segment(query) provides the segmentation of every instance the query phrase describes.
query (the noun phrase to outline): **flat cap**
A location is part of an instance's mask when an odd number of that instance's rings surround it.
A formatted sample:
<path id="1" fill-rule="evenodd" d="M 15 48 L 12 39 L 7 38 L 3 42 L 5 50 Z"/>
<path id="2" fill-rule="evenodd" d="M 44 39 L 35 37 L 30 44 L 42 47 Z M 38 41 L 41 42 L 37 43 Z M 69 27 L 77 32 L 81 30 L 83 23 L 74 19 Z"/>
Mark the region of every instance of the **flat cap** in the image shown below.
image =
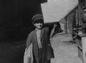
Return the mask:
<path id="1" fill-rule="evenodd" d="M 42 14 L 37 14 L 32 17 L 32 21 L 43 20 L 43 18 Z"/>

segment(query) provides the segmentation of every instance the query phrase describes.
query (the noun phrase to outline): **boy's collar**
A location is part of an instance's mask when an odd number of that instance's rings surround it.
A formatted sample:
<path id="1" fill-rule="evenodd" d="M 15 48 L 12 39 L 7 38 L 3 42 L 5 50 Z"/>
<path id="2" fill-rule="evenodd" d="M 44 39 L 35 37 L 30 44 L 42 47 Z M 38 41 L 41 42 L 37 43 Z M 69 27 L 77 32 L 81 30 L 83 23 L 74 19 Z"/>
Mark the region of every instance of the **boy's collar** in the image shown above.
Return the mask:
<path id="1" fill-rule="evenodd" d="M 36 32 L 38 30 L 42 30 L 40 29 L 35 28 Z"/>

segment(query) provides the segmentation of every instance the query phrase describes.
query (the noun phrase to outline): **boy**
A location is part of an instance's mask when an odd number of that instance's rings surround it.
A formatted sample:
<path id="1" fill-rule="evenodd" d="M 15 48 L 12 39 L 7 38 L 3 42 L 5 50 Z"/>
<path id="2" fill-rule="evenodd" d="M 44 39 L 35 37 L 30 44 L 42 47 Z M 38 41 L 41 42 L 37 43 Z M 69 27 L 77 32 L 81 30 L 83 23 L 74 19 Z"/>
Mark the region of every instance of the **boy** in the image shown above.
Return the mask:
<path id="1" fill-rule="evenodd" d="M 49 60 L 51 59 L 47 59 L 52 57 L 49 57 L 47 58 L 48 51 L 47 50 L 47 46 L 50 46 L 50 42 L 48 32 L 49 31 L 47 27 L 43 28 L 43 18 L 41 14 L 36 14 L 38 15 L 33 16 L 32 20 L 33 22 L 34 27 L 35 25 L 35 30 L 32 31 L 28 36 L 26 43 L 26 47 L 28 48 L 32 42 L 33 48 L 32 47 L 33 54 L 33 58 L 36 59 L 32 62 L 39 63 L 49 63 Z M 50 56 L 49 54 L 48 56 Z M 49 51 L 49 53 L 50 53 L 50 52 Z"/>

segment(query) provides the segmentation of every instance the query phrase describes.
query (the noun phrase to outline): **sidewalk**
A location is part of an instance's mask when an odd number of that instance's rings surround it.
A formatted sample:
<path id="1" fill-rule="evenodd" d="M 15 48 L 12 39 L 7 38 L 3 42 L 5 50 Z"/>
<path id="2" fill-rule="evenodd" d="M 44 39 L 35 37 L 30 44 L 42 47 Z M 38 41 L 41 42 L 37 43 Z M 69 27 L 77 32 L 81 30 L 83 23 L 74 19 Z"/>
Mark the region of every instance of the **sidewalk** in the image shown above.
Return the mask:
<path id="1" fill-rule="evenodd" d="M 51 59 L 51 63 L 82 63 L 81 59 L 78 57 L 78 52 L 76 44 L 74 44 L 70 42 L 69 43 L 70 37 L 67 36 L 69 35 L 57 35 L 55 36 L 51 39 L 51 44 L 54 50 L 54 52 L 55 58 Z"/>

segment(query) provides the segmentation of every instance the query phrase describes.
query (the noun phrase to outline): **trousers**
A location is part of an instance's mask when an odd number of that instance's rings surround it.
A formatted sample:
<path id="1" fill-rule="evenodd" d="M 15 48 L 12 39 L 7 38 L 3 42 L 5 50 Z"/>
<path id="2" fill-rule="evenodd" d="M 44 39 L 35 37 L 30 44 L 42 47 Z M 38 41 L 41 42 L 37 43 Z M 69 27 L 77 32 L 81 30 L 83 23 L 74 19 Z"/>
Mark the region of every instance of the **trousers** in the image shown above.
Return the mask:
<path id="1" fill-rule="evenodd" d="M 43 48 L 41 48 L 38 50 L 38 59 L 37 60 L 35 56 L 33 56 L 34 57 L 34 60 L 33 63 L 50 63 L 50 60 L 47 60 L 46 56 L 45 51 L 43 50 Z M 34 55 L 34 54 L 33 54 Z"/>

